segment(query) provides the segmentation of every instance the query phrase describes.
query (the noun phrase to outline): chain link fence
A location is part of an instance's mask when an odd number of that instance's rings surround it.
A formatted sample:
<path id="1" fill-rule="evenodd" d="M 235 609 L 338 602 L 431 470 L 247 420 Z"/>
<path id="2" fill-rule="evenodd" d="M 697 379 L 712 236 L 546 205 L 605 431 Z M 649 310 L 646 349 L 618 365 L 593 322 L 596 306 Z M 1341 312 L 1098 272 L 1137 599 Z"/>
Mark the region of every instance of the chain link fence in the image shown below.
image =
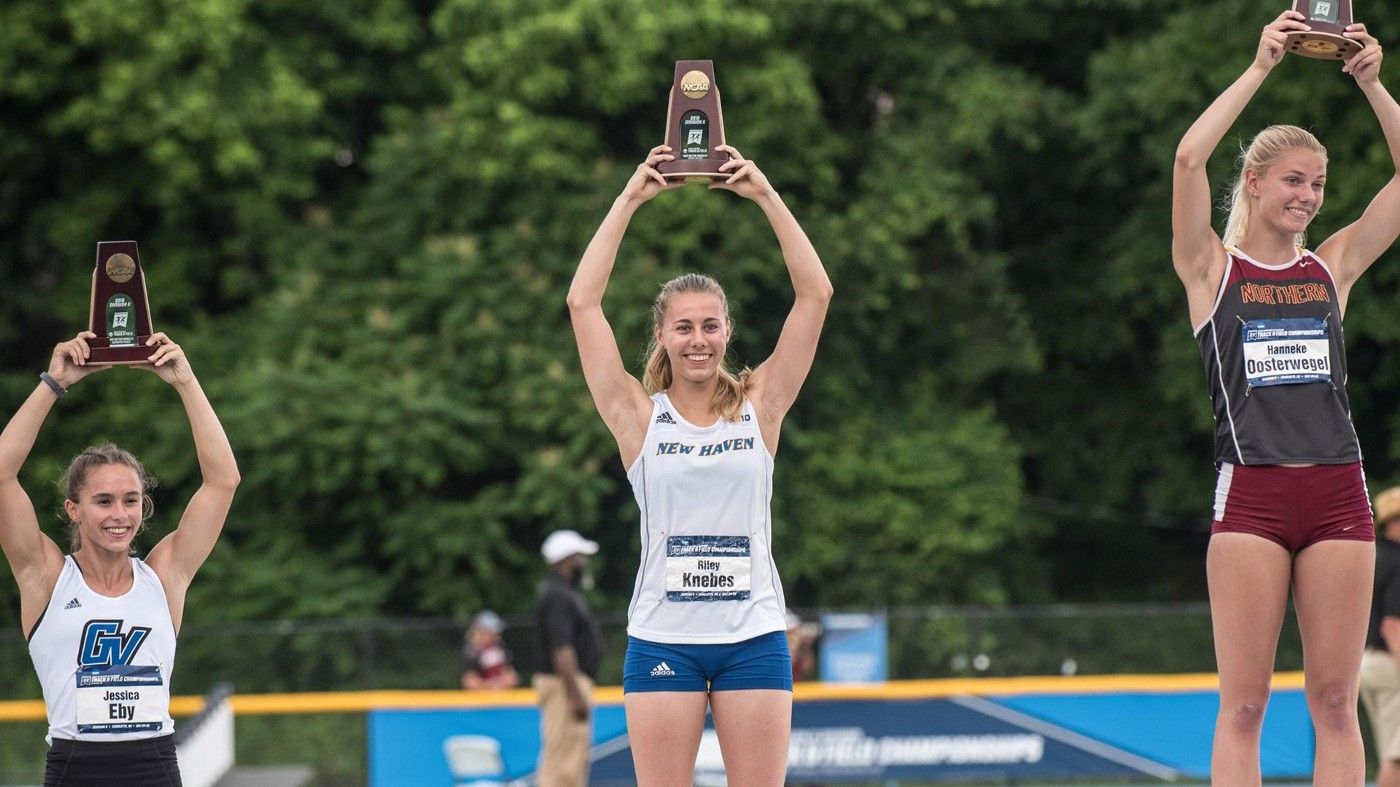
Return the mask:
<path id="1" fill-rule="evenodd" d="M 1201 603 L 973 607 L 915 607 L 886 609 L 889 628 L 889 675 L 893 679 L 988 676 L 1206 672 L 1215 670 L 1208 605 Z M 221 682 L 232 683 L 238 693 L 458 688 L 465 619 L 432 618 L 262 622 L 190 623 L 181 630 L 173 688 L 178 694 L 202 694 Z M 0 698 L 36 698 L 41 696 L 23 637 L 16 631 L 0 635 Z M 507 618 L 503 639 L 525 681 L 538 663 L 532 618 L 526 615 Z M 606 646 L 599 683 L 619 685 L 626 640 L 624 615 L 619 612 L 600 615 Z M 1291 613 L 1282 628 L 1277 668 L 1283 670 L 1301 669 L 1301 647 Z M 806 621 L 819 621 L 821 610 L 797 610 Z"/>
<path id="2" fill-rule="evenodd" d="M 894 680 L 984 676 L 1211 672 L 1214 662 L 1208 605 L 1202 603 L 1015 606 L 1011 607 L 916 607 L 887 609 L 890 678 Z M 203 694 L 218 683 L 232 683 L 237 693 L 457 688 L 466 620 L 441 618 L 203 623 L 183 626 L 172 689 L 177 694 Z M 282 716 L 242 716 L 237 719 L 236 762 L 247 765 L 306 764 L 315 769 L 314 787 L 365 783 L 366 730 L 362 712 Z M 0 723 L 0 784 L 35 784 L 42 778 L 44 722 Z M 0 699 L 34 699 L 41 695 L 24 639 L 17 631 L 0 632 Z M 531 616 L 508 616 L 503 638 L 525 683 L 538 662 Z M 606 647 L 599 684 L 619 685 L 626 640 L 624 615 L 616 612 L 599 615 Z M 1277 668 L 1283 671 L 1301 669 L 1302 657 L 1295 619 L 1290 613 L 1281 631 Z M 796 610 L 808 622 L 820 621 L 822 610 Z"/>

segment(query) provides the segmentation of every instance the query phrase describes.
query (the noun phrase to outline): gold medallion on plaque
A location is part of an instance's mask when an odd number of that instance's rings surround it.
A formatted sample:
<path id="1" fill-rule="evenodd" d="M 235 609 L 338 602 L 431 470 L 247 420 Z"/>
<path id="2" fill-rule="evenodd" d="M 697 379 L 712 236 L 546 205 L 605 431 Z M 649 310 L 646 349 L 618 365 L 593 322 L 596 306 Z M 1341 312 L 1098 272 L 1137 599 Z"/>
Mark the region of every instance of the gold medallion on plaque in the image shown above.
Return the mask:
<path id="1" fill-rule="evenodd" d="M 710 86 L 709 78 L 704 72 L 697 70 L 691 70 L 682 77 L 680 85 L 682 93 L 689 99 L 699 99 L 703 97 L 709 92 Z"/>
<path id="2" fill-rule="evenodd" d="M 1301 47 L 1318 56 L 1326 57 L 1335 55 L 1340 48 L 1337 44 L 1330 41 L 1314 39 L 1302 42 Z"/>
<path id="3" fill-rule="evenodd" d="M 128 282 L 134 275 L 136 268 L 133 258 L 125 253 L 117 253 L 110 256 L 106 261 L 105 270 L 108 277 L 114 282 L 120 284 Z"/>

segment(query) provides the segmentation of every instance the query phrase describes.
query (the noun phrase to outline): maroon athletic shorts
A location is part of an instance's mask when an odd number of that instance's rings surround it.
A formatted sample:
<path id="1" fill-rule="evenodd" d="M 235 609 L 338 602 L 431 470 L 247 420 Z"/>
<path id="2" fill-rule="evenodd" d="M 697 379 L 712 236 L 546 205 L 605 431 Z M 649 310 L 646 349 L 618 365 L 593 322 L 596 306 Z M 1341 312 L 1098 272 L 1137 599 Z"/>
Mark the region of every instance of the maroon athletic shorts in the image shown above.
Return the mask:
<path id="1" fill-rule="evenodd" d="M 1324 540 L 1375 541 L 1374 523 L 1362 466 L 1358 463 L 1293 467 L 1274 465 L 1221 465 L 1216 490 L 1212 533 L 1233 532 L 1253 534 L 1273 541 L 1293 553 Z"/>

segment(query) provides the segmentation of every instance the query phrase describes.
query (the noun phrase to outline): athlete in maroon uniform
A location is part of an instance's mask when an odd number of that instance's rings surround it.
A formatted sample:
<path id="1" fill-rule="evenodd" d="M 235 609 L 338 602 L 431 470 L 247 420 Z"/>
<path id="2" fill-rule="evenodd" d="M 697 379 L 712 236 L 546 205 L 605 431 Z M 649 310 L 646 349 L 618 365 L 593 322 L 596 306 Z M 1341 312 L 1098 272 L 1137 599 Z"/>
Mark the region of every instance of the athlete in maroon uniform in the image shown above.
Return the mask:
<path id="1" fill-rule="evenodd" d="M 483 610 L 474 617 L 466 634 L 461 662 L 461 687 L 466 690 L 489 689 L 511 689 L 519 686 L 519 677 L 513 665 L 511 655 L 501 642 L 504 623 L 498 615 L 490 610 Z"/>
<path id="2" fill-rule="evenodd" d="M 1294 126 L 1272 126 L 1260 132 L 1245 151 L 1223 238 L 1213 230 L 1206 161 L 1284 52 L 1287 31 L 1309 29 L 1302 15 L 1288 10 L 1264 28 L 1252 65 L 1191 126 L 1178 147 L 1174 169 L 1172 262 L 1187 291 L 1190 316 L 1206 368 L 1216 418 L 1215 457 L 1220 471 L 1207 567 L 1221 694 L 1212 758 L 1212 782 L 1227 785 L 1260 784 L 1259 738 L 1279 634 L 1291 587 L 1303 640 L 1306 696 L 1316 733 L 1315 784 L 1358 785 L 1364 781 L 1364 751 L 1356 712 L 1358 671 L 1366 632 L 1374 562 L 1374 534 L 1347 397 L 1342 321 L 1351 285 L 1400 235 L 1400 175 L 1391 179 L 1359 219 L 1325 240 L 1314 253 L 1304 249 L 1303 233 L 1323 202 L 1327 153 L 1310 133 Z M 1380 83 L 1381 46 L 1357 23 L 1344 33 L 1365 47 L 1344 64 L 1377 115 L 1392 158 L 1400 168 L 1400 107 Z"/>

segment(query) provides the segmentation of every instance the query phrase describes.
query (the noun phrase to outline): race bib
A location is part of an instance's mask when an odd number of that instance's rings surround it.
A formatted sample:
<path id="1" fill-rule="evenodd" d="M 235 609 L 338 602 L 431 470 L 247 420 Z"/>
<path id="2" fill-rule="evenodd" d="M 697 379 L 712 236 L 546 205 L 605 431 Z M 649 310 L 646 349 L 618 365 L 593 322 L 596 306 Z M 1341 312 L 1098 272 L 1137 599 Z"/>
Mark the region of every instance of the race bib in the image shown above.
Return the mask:
<path id="1" fill-rule="evenodd" d="M 666 583 L 666 596 L 668 601 L 718 601 L 745 600 L 750 597 L 750 546 L 748 536 L 672 536 L 667 538 Z"/>
<path id="2" fill-rule="evenodd" d="M 1253 387 L 1320 382 L 1330 382 L 1332 378 L 1330 351 L 1330 329 L 1326 319 L 1304 318 L 1249 321 L 1243 325 L 1242 342 L 1246 385 Z"/>
<path id="3" fill-rule="evenodd" d="M 169 705 L 169 691 L 162 678 L 159 667 L 154 665 L 119 665 L 78 669 L 76 676 L 76 698 L 77 730 L 79 734 L 111 734 L 161 730 Z"/>

